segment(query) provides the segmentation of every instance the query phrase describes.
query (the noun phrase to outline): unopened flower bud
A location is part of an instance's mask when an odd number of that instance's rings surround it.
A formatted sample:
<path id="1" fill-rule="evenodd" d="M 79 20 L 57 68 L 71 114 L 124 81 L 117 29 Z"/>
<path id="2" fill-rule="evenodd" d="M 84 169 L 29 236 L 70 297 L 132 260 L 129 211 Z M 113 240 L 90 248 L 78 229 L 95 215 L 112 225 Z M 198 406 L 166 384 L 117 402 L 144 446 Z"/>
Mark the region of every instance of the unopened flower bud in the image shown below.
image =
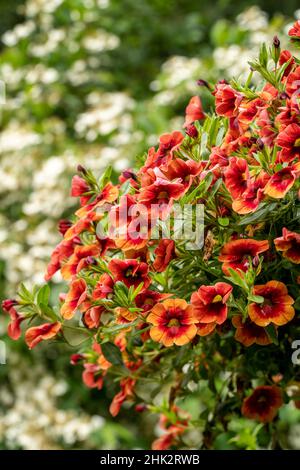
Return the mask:
<path id="1" fill-rule="evenodd" d="M 194 139 L 198 137 L 198 131 L 194 124 L 191 124 L 187 126 L 185 130 L 186 134 L 192 138 L 194 138 Z"/>
<path id="2" fill-rule="evenodd" d="M 198 80 L 197 81 L 197 85 L 199 86 L 203 86 L 210 90 L 210 88 L 211 88 L 209 84 L 206 80 L 200 79 Z"/>
<path id="3" fill-rule="evenodd" d="M 84 175 L 88 174 L 87 173 L 87 171 L 80 163 L 77 167 L 77 170 L 78 172 L 83 174 Z"/>
<path id="4" fill-rule="evenodd" d="M 258 138 L 256 142 L 257 147 L 260 151 L 261 150 L 264 148 L 264 141 L 263 143 L 262 139 Z"/>
<path id="5" fill-rule="evenodd" d="M 253 258 L 252 263 L 253 267 L 258 267 L 259 265 L 260 259 L 259 261 L 259 256 L 257 255 Z"/>
<path id="6" fill-rule="evenodd" d="M 275 35 L 273 39 L 273 44 L 275 48 L 279 48 L 280 46 L 280 41 L 277 35 Z"/>
<path id="7" fill-rule="evenodd" d="M 61 234 L 62 235 L 64 236 L 67 231 L 72 225 L 71 221 L 70 221 L 67 219 L 63 219 L 59 221 L 58 225 L 58 229 Z"/>
<path id="8" fill-rule="evenodd" d="M 146 411 L 148 408 L 146 404 L 137 404 L 135 407 L 135 411 L 139 412 L 140 413 Z"/>
<path id="9" fill-rule="evenodd" d="M 18 305 L 18 302 L 14 299 L 6 299 L 2 301 L 2 309 L 7 312 L 9 312 L 9 311 L 13 306 Z"/>

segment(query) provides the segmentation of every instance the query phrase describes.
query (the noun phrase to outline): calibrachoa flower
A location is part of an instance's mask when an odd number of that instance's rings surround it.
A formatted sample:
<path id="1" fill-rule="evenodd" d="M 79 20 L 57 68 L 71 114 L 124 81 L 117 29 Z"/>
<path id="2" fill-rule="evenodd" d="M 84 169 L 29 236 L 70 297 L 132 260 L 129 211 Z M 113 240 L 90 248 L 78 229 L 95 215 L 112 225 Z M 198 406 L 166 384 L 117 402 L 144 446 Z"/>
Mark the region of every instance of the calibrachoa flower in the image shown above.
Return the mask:
<path id="1" fill-rule="evenodd" d="M 262 298 L 262 303 L 251 303 L 248 308 L 249 315 L 252 321 L 256 324 L 263 327 L 273 323 L 278 326 L 283 325 L 292 320 L 295 314 L 295 311 L 293 307 L 294 299 L 288 295 L 288 291 L 286 285 L 279 281 L 272 280 L 263 285 L 256 285 L 253 289 L 253 294 Z"/>
<path id="2" fill-rule="evenodd" d="M 137 287 L 142 283 L 145 289 L 149 286 L 151 281 L 148 275 L 149 269 L 148 265 L 144 262 L 140 262 L 134 259 L 120 260 L 122 259 L 114 259 L 110 261 L 108 266 L 109 270 L 110 270 L 115 281 L 122 281 L 128 287 L 132 286 Z"/>
<path id="3" fill-rule="evenodd" d="M 243 320 L 242 315 L 234 315 L 232 318 L 232 325 L 236 328 L 235 339 L 247 347 L 256 344 L 264 346 L 272 343 L 272 341 L 269 337 L 265 329 L 252 322 L 249 318 Z"/>
<path id="4" fill-rule="evenodd" d="M 42 325 L 36 327 L 32 327 L 27 330 L 25 335 L 25 339 L 26 343 L 30 349 L 34 348 L 37 344 L 44 340 L 48 340 L 54 338 L 61 329 L 61 322 L 56 322 L 54 323 L 46 323 Z"/>
<path id="5" fill-rule="evenodd" d="M 263 240 L 259 241 L 254 239 L 236 239 L 238 240 L 233 240 L 225 244 L 221 250 L 220 254 L 218 258 L 223 264 L 222 267 L 223 272 L 227 275 L 230 273 L 229 268 L 238 271 L 246 272 L 249 268 L 250 264 L 253 260 L 256 257 L 269 249 L 269 243 L 267 240 Z"/>
<path id="6" fill-rule="evenodd" d="M 201 286 L 198 291 L 192 294 L 191 298 L 191 302 L 194 308 L 195 314 L 199 323 L 213 323 L 222 324 L 226 320 L 228 309 L 226 303 L 230 296 L 232 291 L 232 286 L 223 282 L 219 282 L 212 286 Z"/>
<path id="7" fill-rule="evenodd" d="M 57 271 L 68 285 L 59 296 L 59 305 L 53 307 L 48 284 L 30 291 L 22 284 L 15 300 L 7 299 L 1 306 L 9 316 L 8 335 L 17 340 L 24 328 L 26 342 L 31 349 L 47 338 L 76 344 L 70 363 L 81 365 L 83 382 L 89 387 L 110 394 L 114 382 L 118 388 L 110 406 L 110 413 L 116 417 L 125 402 L 136 410 L 159 414 L 164 433 L 153 442 L 154 450 L 186 446 L 185 436 L 199 436 L 195 448 L 215 448 L 220 434 L 226 445 L 248 448 L 244 434 L 233 439 L 227 424 L 242 415 L 266 423 L 275 418 L 287 385 L 295 379 L 294 367 L 282 367 L 297 334 L 300 274 L 300 235 L 297 228 L 300 208 L 300 110 L 297 97 L 300 77 L 299 59 L 286 50 L 281 50 L 279 38 L 275 37 L 271 47 L 262 46 L 258 60 L 251 61 L 251 71 L 245 84 L 240 81 L 221 81 L 215 87 L 200 78 L 198 82 L 210 96 L 213 113 L 204 112 L 200 97 L 194 95 L 188 102 L 181 129 L 162 135 L 135 167 L 126 169 L 117 179 L 108 168 L 100 178 L 80 165 L 71 183 L 71 195 L 78 198 L 80 206 L 75 215 L 58 223 L 62 239 L 52 253 L 45 277 L 48 282 Z M 257 383 L 263 374 L 267 383 L 279 383 L 283 386 L 258 386 L 244 401 L 241 410 L 237 407 L 250 384 Z M 189 396 L 192 392 L 199 401 L 192 420 L 177 407 L 181 402 L 190 407 Z M 181 224 L 191 230 L 179 239 L 177 207 L 191 216 Z M 263 440 L 271 445 L 280 429 L 265 426 Z M 297 45 L 299 23 L 289 33 Z M 200 232 L 197 242 L 193 239 L 193 231 Z M 257 87 L 257 79 L 261 75 L 263 82 Z M 196 215 L 200 204 L 202 219 Z M 257 437 L 253 432 L 251 447 Z"/>
<path id="8" fill-rule="evenodd" d="M 284 257 L 293 263 L 300 264 L 300 233 L 293 232 L 284 227 L 282 230 L 282 237 L 279 237 L 274 240 L 274 243 L 277 251 L 282 252 L 282 256 Z"/>
<path id="9" fill-rule="evenodd" d="M 194 313 L 194 308 L 184 300 L 180 299 L 168 299 L 159 304 L 155 305 L 151 311 L 150 315 L 147 317 L 147 321 L 153 325 L 150 330 L 150 335 L 153 340 L 164 344 L 164 346 L 171 346 L 174 344 L 181 346 L 191 341 L 197 333 L 197 328 L 195 324 L 197 320 Z"/>
<path id="10" fill-rule="evenodd" d="M 267 423 L 273 421 L 273 420 L 277 414 L 278 410 L 283 404 L 282 393 L 280 388 L 276 386 L 259 386 L 253 391 L 251 395 L 244 399 L 242 409 L 242 413 L 246 418 L 257 420 L 263 423 Z"/>

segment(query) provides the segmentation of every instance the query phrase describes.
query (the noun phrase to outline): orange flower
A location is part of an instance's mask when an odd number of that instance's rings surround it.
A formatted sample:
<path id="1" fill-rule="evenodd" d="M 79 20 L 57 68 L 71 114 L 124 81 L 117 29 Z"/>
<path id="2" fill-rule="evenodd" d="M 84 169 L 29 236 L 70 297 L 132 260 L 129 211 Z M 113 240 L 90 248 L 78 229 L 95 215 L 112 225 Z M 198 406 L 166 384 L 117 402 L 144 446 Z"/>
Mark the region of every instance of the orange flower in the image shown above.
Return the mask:
<path id="1" fill-rule="evenodd" d="M 76 279 L 71 283 L 71 287 L 69 291 L 66 296 L 65 301 L 61 309 L 61 314 L 63 318 L 68 319 L 72 318 L 75 313 L 76 309 L 83 303 L 87 296 L 87 287 L 86 282 L 82 279 Z"/>
<path id="2" fill-rule="evenodd" d="M 138 203 L 135 196 L 134 196 L 128 194 L 121 197 L 119 205 L 113 207 L 109 213 L 110 227 L 110 236 L 114 239 L 116 246 L 124 251 L 143 249 L 146 245 L 150 236 L 151 228 L 149 209 L 143 204 Z"/>
<path id="3" fill-rule="evenodd" d="M 61 267 L 62 263 L 72 255 L 74 251 L 75 244 L 75 240 L 62 240 L 56 247 L 51 255 L 51 260 L 47 267 L 47 271 L 44 277 L 46 281 L 49 281 L 52 277 Z M 78 239 L 79 243 L 81 241 Z"/>
<path id="4" fill-rule="evenodd" d="M 212 323 L 198 323 L 196 324 L 198 331 L 197 329 L 197 334 L 202 337 L 202 336 L 206 336 L 210 334 L 215 331 L 217 325 L 218 324 L 214 322 Z"/>
<path id="5" fill-rule="evenodd" d="M 150 330 L 150 335 L 153 340 L 161 343 L 168 347 L 174 344 L 180 346 L 188 343 L 193 339 L 197 332 L 197 328 L 195 324 L 197 320 L 194 315 L 194 310 L 192 306 L 187 304 L 186 300 L 178 299 L 168 299 L 160 303 L 155 305 L 151 311 L 150 315 L 147 317 L 147 321 L 153 325 Z"/>
<path id="6" fill-rule="evenodd" d="M 226 320 L 228 308 L 226 303 L 232 291 L 232 286 L 223 282 L 218 282 L 213 286 L 208 286 L 202 285 L 197 292 L 194 292 L 191 297 L 191 302 L 194 308 L 194 313 L 199 323 L 213 323 L 222 324 Z"/>
<path id="7" fill-rule="evenodd" d="M 225 244 L 220 253 L 218 260 L 223 262 L 222 269 L 225 275 L 230 275 L 229 268 L 236 270 L 240 270 L 244 272 L 248 271 L 249 265 L 249 258 L 253 258 L 266 251 L 269 249 L 269 242 L 266 240 L 259 241 L 252 239 L 236 239 L 238 240 L 233 240 Z"/>
<path id="8" fill-rule="evenodd" d="M 162 272 L 165 271 L 171 260 L 175 258 L 175 242 L 172 240 L 166 239 L 162 239 L 157 247 L 154 252 L 156 256 L 153 265 L 154 270 L 158 272 Z"/>
<path id="9" fill-rule="evenodd" d="M 283 251 L 283 257 L 296 264 L 300 264 L 300 234 L 295 232 L 290 231 L 283 227 L 282 233 L 282 237 L 279 237 L 274 240 L 274 243 L 277 251 Z"/>
<path id="10" fill-rule="evenodd" d="M 292 187 L 296 179 L 296 172 L 290 168 L 283 168 L 274 174 L 271 178 L 266 185 L 264 189 L 264 193 L 271 197 L 276 199 L 283 198 Z"/>
<path id="11" fill-rule="evenodd" d="M 253 294 L 264 298 L 262 303 L 251 303 L 248 308 L 248 312 L 251 320 L 257 325 L 264 327 L 272 323 L 279 326 L 283 325 L 292 320 L 295 314 L 294 308 L 291 306 L 294 302 L 293 298 L 288 295 L 288 290 L 283 282 L 272 280 L 263 285 L 257 285 L 253 287 Z"/>
<path id="12" fill-rule="evenodd" d="M 95 300 L 106 298 L 108 298 L 112 296 L 114 288 L 114 282 L 112 278 L 106 273 L 105 273 L 100 276 L 100 277 L 93 291 L 92 295 L 92 299 Z"/>
<path id="13" fill-rule="evenodd" d="M 134 386 L 136 381 L 132 378 L 126 377 L 120 381 L 120 384 L 121 388 L 120 392 L 115 395 L 109 409 L 110 412 L 113 417 L 117 416 L 120 410 L 122 405 L 127 398 L 133 395 Z"/>
<path id="14" fill-rule="evenodd" d="M 201 120 L 205 118 L 205 115 L 203 111 L 201 100 L 199 96 L 193 96 L 190 100 L 185 112 L 185 119 L 184 126 L 185 128 L 191 124 L 198 120 Z"/>
<path id="15" fill-rule="evenodd" d="M 243 323 L 242 315 L 234 315 L 232 319 L 232 325 L 236 328 L 235 339 L 247 347 L 252 345 L 255 343 L 259 345 L 267 345 L 272 343 L 271 339 L 268 336 L 264 328 L 257 325 L 251 321 L 247 318 Z"/>
<path id="16" fill-rule="evenodd" d="M 267 423 L 272 421 L 277 414 L 278 410 L 283 404 L 282 393 L 280 388 L 276 386 L 260 386 L 255 388 L 251 395 L 244 399 L 242 407 L 242 413 L 246 418 L 257 420 L 263 423 Z"/>
<path id="17" fill-rule="evenodd" d="M 76 245 L 74 252 L 67 262 L 62 266 L 61 271 L 62 276 L 65 280 L 69 280 L 83 269 L 89 265 L 93 263 L 93 257 L 96 257 L 100 255 L 100 246 L 97 244 L 90 245 Z"/>
<path id="18" fill-rule="evenodd" d="M 43 340 L 51 339 L 57 335 L 61 328 L 61 322 L 56 322 L 54 323 L 46 323 L 42 325 L 36 327 L 32 327 L 27 330 L 25 335 L 25 339 L 26 343 L 30 349 L 34 348 L 35 346 Z"/>
<path id="19" fill-rule="evenodd" d="M 116 281 L 120 281 L 124 283 L 128 288 L 133 285 L 136 289 L 142 282 L 144 284 L 144 288 L 147 288 L 150 284 L 151 280 L 148 275 L 149 268 L 147 264 L 148 263 L 140 262 L 134 259 L 120 260 L 122 259 L 114 259 L 109 262 L 108 268 Z"/>

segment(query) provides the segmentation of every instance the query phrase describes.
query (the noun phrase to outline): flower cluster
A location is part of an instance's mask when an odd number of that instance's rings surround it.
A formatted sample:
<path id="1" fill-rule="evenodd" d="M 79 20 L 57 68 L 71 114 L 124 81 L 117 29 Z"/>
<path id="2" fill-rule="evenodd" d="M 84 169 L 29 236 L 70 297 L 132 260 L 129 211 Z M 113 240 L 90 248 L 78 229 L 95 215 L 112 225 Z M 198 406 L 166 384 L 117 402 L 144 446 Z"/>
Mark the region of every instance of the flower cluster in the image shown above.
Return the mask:
<path id="1" fill-rule="evenodd" d="M 9 334 L 14 339 L 20 338 L 22 325 L 26 324 L 25 340 L 30 349 L 42 341 L 53 339 L 80 344 L 80 349 L 71 357 L 72 364 L 82 364 L 83 380 L 88 387 L 100 389 L 113 376 L 120 386 L 110 405 L 111 415 L 116 416 L 124 404 L 135 404 L 137 411 L 147 410 L 161 414 L 165 435 L 154 442 L 153 448 L 184 447 L 184 436 L 193 428 L 203 428 L 203 440 L 197 444 L 210 448 L 222 426 L 226 430 L 231 412 L 264 423 L 273 422 L 288 396 L 287 390 L 295 375 L 292 367 L 286 367 L 291 341 L 297 337 L 297 311 L 299 307 L 300 259 L 299 200 L 300 151 L 299 62 L 288 50 L 282 50 L 276 36 L 271 47 L 262 46 L 258 60 L 252 61 L 250 74 L 245 83 L 221 81 L 214 85 L 199 81 L 215 98 L 215 114 L 205 112 L 199 96 L 192 97 L 186 109 L 183 130 L 161 135 L 157 146 L 150 148 L 139 168 L 125 170 L 115 182 L 109 168 L 99 179 L 81 165 L 72 181 L 71 195 L 79 198 L 80 206 L 72 219 L 60 221 L 59 229 L 63 239 L 53 251 L 45 278 L 48 282 L 58 270 L 68 285 L 68 292 L 60 294 L 60 306 L 52 308 L 49 304 L 50 288 L 46 285 L 31 292 L 21 285 L 18 298 L 4 301 L 3 308 L 10 315 Z M 193 388 L 200 391 L 202 381 L 214 395 L 213 418 L 187 415 L 180 407 Z M 178 220 L 174 212 L 175 206 L 184 212 L 187 205 L 194 210 L 201 204 L 204 216 L 200 222 L 192 209 L 188 221 L 192 229 L 203 225 L 203 242 L 190 249 L 190 240 L 178 237 Z M 299 23 L 290 32 L 295 43 L 299 37 Z M 262 78 L 260 85 L 252 85 L 254 72 Z"/>

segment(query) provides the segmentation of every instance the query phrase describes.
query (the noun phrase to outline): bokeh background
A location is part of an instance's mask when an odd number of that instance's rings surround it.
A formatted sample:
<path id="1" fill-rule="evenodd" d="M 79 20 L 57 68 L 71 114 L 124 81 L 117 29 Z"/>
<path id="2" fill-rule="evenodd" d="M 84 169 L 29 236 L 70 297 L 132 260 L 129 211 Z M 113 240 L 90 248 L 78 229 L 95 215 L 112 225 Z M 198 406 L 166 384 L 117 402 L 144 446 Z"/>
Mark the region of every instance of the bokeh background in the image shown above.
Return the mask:
<path id="1" fill-rule="evenodd" d="M 13 296 L 20 280 L 29 285 L 43 282 L 43 274 L 51 251 L 59 239 L 56 228 L 58 220 L 69 215 L 74 207 L 74 201 L 69 196 L 70 181 L 79 162 L 99 173 L 111 163 L 116 173 L 134 164 L 135 158 L 156 142 L 159 134 L 182 126 L 182 113 L 191 95 L 199 93 L 196 81 L 200 78 L 214 81 L 231 76 L 240 77 L 248 72 L 247 60 L 256 55 L 261 41 L 271 41 L 276 32 L 284 41 L 284 34 L 295 18 L 300 18 L 296 0 L 267 0 L 254 3 L 246 0 L 137 0 L 0 0 L 0 78 L 6 85 L 6 101 L 0 109 L 0 297 Z M 7 346 L 7 365 L 0 365 L 0 449 L 120 449 L 149 448 L 151 441 L 158 431 L 155 418 L 149 419 L 125 409 L 114 421 L 107 412 L 107 406 L 115 391 L 115 384 L 111 383 L 101 393 L 86 389 L 81 382 L 80 371 L 68 364 L 72 348 L 44 345 L 29 353 L 21 343 L 13 344 L 5 335 L 7 320 L 5 314 L 0 315 L 0 333 Z M 287 430 L 287 446 L 300 449 L 300 416 L 286 409 L 282 421 Z M 61 288 L 60 279 L 55 277 L 52 287 L 53 300 Z M 211 106 L 210 96 L 201 90 L 206 110 Z M 191 399 L 190 407 L 197 406 L 197 401 Z"/>

